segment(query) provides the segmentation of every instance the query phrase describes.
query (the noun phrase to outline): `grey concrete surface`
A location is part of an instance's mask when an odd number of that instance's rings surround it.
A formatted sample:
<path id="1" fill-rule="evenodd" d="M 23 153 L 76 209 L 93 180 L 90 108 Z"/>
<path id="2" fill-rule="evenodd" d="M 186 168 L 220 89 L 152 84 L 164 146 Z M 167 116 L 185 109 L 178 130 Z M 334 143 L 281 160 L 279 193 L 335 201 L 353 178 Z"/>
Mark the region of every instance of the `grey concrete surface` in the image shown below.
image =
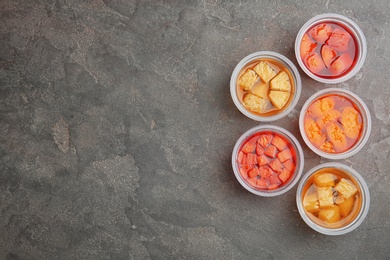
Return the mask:
<path id="1" fill-rule="evenodd" d="M 0 0 L 0 259 L 386 259 L 390 258 L 390 190 L 389 171 L 390 117 L 389 28 L 390 6 L 386 0 L 374 1 L 223 1 L 219 0 L 183 1 L 88 0 L 84 1 Z M 234 143 L 244 131 L 259 124 L 240 113 L 233 103 L 229 91 L 230 76 L 237 62 L 252 52 L 266 50 L 278 52 L 288 57 L 297 66 L 293 48 L 296 35 L 302 25 L 313 16 L 328 12 L 339 13 L 352 19 L 360 26 L 367 38 L 368 54 L 363 67 L 354 78 L 334 86 L 355 92 L 367 103 L 372 116 L 372 133 L 366 146 L 356 156 L 340 161 L 358 170 L 367 182 L 371 195 L 371 206 L 367 217 L 358 229 L 345 235 L 334 237 L 322 235 L 310 229 L 302 220 L 295 205 L 296 187 L 284 195 L 274 198 L 263 198 L 251 194 L 241 187 L 233 175 L 230 159 Z M 290 115 L 273 123 L 292 132 L 302 144 L 306 159 L 304 172 L 320 163 L 329 161 L 316 155 L 305 146 L 299 133 L 298 120 L 300 109 L 307 98 L 317 91 L 330 86 L 313 81 L 299 69 L 303 83 L 303 91 L 298 105 Z"/>

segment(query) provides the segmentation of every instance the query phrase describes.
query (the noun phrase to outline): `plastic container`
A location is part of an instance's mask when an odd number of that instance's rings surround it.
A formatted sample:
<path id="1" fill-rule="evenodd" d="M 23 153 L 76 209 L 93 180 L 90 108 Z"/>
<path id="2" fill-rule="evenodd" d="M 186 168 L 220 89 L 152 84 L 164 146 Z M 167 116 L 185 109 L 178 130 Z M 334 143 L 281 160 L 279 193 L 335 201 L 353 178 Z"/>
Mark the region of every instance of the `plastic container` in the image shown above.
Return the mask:
<path id="1" fill-rule="evenodd" d="M 234 147 L 232 155 L 232 165 L 235 176 L 241 185 L 251 193 L 261 196 L 268 197 L 280 195 L 291 189 L 298 181 L 302 173 L 304 164 L 304 158 L 302 149 L 296 138 L 288 131 L 280 127 L 272 125 L 262 125 L 252 128 L 245 132 L 237 141 Z M 250 158 L 249 153 L 252 153 L 252 157 L 258 157 L 253 168 L 247 167 L 249 165 L 248 160 Z M 250 148 L 245 144 L 254 144 L 255 147 Z M 270 152 L 274 149 L 273 156 L 269 157 Z M 284 139 L 284 143 L 279 141 Z M 291 157 L 288 156 L 290 150 Z M 276 149 L 271 146 L 278 147 Z M 255 176 L 252 175 L 255 171 Z"/>
<path id="2" fill-rule="evenodd" d="M 341 235 L 350 232 L 358 227 L 364 220 L 369 210 L 370 198 L 368 187 L 364 180 L 358 172 L 346 165 L 340 163 L 332 162 L 322 164 L 315 167 L 308 171 L 302 178 L 297 188 L 296 201 L 299 213 L 308 226 L 320 233 L 328 235 Z M 313 185 L 324 184 L 324 178 L 322 184 L 317 182 L 316 177 L 322 174 L 328 174 L 331 173 L 337 173 L 335 175 L 348 180 L 343 183 L 351 183 L 356 189 L 356 194 L 350 193 L 348 199 L 346 199 L 346 191 L 337 187 L 341 180 L 336 178 L 334 183 L 327 185 L 333 185 L 332 189 L 334 198 L 334 206 L 320 207 L 321 203 L 325 204 L 326 199 L 322 199 L 322 202 L 314 200 L 312 195 L 319 197 L 319 188 L 313 189 Z M 332 216 L 332 211 L 337 213 Z M 325 190 L 329 187 L 321 187 Z"/>
<path id="3" fill-rule="evenodd" d="M 293 63 L 283 55 L 274 52 L 266 51 L 259 51 L 251 54 L 242 59 L 235 68 L 232 74 L 230 82 L 230 90 L 231 96 L 235 105 L 243 114 L 252 119 L 257 121 L 268 122 L 280 119 L 291 112 L 298 102 L 301 92 L 301 79 L 297 69 Z M 291 87 L 290 91 L 284 91 L 283 95 L 289 92 L 287 103 L 282 107 L 276 108 L 270 100 L 271 90 L 270 84 L 276 76 L 273 77 L 264 81 L 261 76 L 254 72 L 253 73 L 258 77 L 255 84 L 248 90 L 243 90 L 239 82 L 244 73 L 253 68 L 262 61 L 266 61 L 278 75 L 284 71 L 287 73 Z M 256 104 L 264 104 L 264 110 L 260 109 L 254 111 L 249 109 L 244 105 L 243 101 L 247 96 L 251 96 L 258 100 L 256 100 Z M 259 100 L 259 96 L 264 97 Z M 256 93 L 254 96 L 251 94 Z"/>
<path id="4" fill-rule="evenodd" d="M 315 153 L 325 158 L 332 159 L 344 159 L 354 155 L 361 150 L 368 140 L 371 130 L 371 119 L 369 111 L 364 102 L 355 94 L 347 90 L 336 88 L 329 88 L 317 92 L 308 99 L 301 109 L 299 120 L 299 126 L 302 137 L 307 146 Z M 341 131 L 341 135 L 345 134 L 346 146 L 345 150 L 340 149 L 344 143 L 340 142 L 336 143 L 337 139 L 330 139 L 329 133 L 334 133 L 333 129 Z M 330 109 L 326 111 L 321 111 L 318 117 L 316 115 L 319 102 L 322 102 L 323 109 Z M 352 132 L 359 129 L 351 127 L 355 121 L 359 121 L 360 125 L 360 129 L 357 134 Z M 322 138 L 315 134 L 317 126 L 321 130 Z M 329 98 L 336 100 L 333 108 L 331 103 L 327 105 L 325 102 L 330 102 Z M 346 107 L 353 107 L 353 109 L 346 109 Z M 352 117 L 356 114 L 356 118 Z M 336 127 L 332 129 L 333 125 Z M 308 128 L 310 131 L 306 132 Z M 353 122 L 348 122 L 348 120 Z"/>
<path id="5" fill-rule="evenodd" d="M 332 84 L 343 82 L 354 76 L 361 68 L 365 60 L 367 52 L 367 45 L 365 37 L 362 31 L 357 24 L 347 17 L 337 14 L 329 13 L 325 13 L 312 18 L 303 25 L 297 35 L 295 43 L 295 52 L 297 61 L 304 72 L 310 77 L 317 81 L 325 83 Z M 334 47 L 335 45 L 333 40 L 329 42 L 329 38 L 324 38 L 317 35 L 322 33 L 318 31 L 316 26 L 322 25 L 324 24 L 328 24 L 335 27 L 331 30 L 335 31 L 336 27 L 349 33 L 352 37 L 350 40 L 349 45 L 342 48 L 339 46 Z M 320 55 L 317 57 L 322 57 L 322 49 L 324 45 L 331 46 L 331 50 L 335 50 L 335 55 L 325 55 L 330 59 L 326 59 L 325 69 L 320 72 L 313 72 L 314 70 L 310 68 L 308 64 L 311 64 L 309 57 L 313 58 L 314 53 L 316 52 Z M 344 58 L 353 55 L 352 62 L 346 71 L 341 70 L 340 65 L 338 61 L 334 66 L 329 64 L 340 57 L 340 61 L 350 60 L 348 59 L 341 59 L 341 55 Z M 328 68 L 335 68 L 340 69 L 335 75 L 324 75 Z M 301 43 L 306 41 L 307 45 L 311 45 L 309 49 L 305 48 L 301 54 Z M 319 59 L 319 63 L 315 62 L 319 71 L 325 63 L 321 64 L 323 59 Z M 318 34 L 312 38 L 313 30 L 317 30 L 314 34 Z M 335 69 L 328 70 L 334 74 L 335 74 Z M 350 53 L 344 57 L 343 55 L 345 52 Z M 340 34 L 335 34 L 336 36 L 340 36 Z M 311 35 L 307 38 L 304 38 L 308 35 Z"/>

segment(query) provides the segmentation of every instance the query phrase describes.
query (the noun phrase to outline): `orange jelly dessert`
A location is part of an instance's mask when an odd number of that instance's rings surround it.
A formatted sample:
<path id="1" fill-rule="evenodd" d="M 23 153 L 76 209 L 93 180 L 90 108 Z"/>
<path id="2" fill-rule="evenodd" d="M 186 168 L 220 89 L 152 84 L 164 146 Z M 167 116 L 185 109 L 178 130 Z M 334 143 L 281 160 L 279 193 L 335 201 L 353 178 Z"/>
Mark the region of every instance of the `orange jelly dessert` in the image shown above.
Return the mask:
<path id="1" fill-rule="evenodd" d="M 346 226 L 354 220 L 359 213 L 362 205 L 362 198 L 361 191 L 357 182 L 350 174 L 340 169 L 334 168 L 322 168 L 309 177 L 304 186 L 302 192 L 302 205 L 308 217 L 316 224 L 328 228 L 338 228 Z"/>
<path id="2" fill-rule="evenodd" d="M 290 71 L 281 62 L 267 58 L 263 58 L 254 61 L 245 66 L 239 73 L 236 86 L 237 96 L 246 109 L 252 113 L 263 116 L 271 116 L 276 114 L 283 110 L 290 104 L 294 96 L 295 86 L 293 77 Z"/>
<path id="3" fill-rule="evenodd" d="M 353 68 L 356 63 L 357 54 L 358 50 L 355 37 L 348 30 L 341 25 L 334 22 L 323 22 L 313 26 L 306 31 L 301 41 L 300 48 L 300 55 L 303 62 L 310 71 L 318 76 L 326 78 L 333 78 L 341 76 L 349 72 Z"/>
<path id="4" fill-rule="evenodd" d="M 297 162 L 297 157 L 295 149 L 291 143 L 284 137 L 276 133 L 269 131 L 263 131 L 250 136 L 243 144 L 238 153 L 237 164 L 241 177 L 254 188 L 261 190 L 272 190 L 280 187 L 286 184 L 293 176 Z"/>
<path id="5" fill-rule="evenodd" d="M 317 148 L 328 153 L 341 153 L 346 151 L 353 147 L 360 137 L 363 130 L 363 121 L 361 112 L 357 106 L 352 101 L 345 97 L 335 94 L 330 94 L 326 96 L 323 96 L 313 101 L 308 107 L 304 116 L 304 129 L 309 141 Z"/>

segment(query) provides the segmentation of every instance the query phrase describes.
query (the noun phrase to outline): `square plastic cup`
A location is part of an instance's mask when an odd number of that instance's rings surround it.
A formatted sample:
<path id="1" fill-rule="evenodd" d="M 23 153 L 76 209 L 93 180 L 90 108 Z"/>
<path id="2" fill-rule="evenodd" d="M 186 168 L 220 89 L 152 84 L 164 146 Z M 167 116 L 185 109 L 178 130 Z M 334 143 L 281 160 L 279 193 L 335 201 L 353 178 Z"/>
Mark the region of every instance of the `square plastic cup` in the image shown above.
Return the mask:
<path id="1" fill-rule="evenodd" d="M 318 155 L 330 159 L 344 159 L 353 156 L 361 150 L 368 140 L 371 130 L 371 118 L 368 108 L 363 101 L 357 95 L 350 91 L 337 88 L 328 88 L 317 92 L 306 101 L 301 110 L 299 120 L 299 126 L 302 137 L 307 146 Z"/>
<path id="2" fill-rule="evenodd" d="M 296 197 L 297 208 L 302 218 L 310 228 L 318 232 L 327 235 L 341 235 L 352 231 L 358 227 L 363 221 L 368 213 L 370 201 L 370 196 L 367 184 L 359 173 L 350 167 L 340 163 L 333 162 L 321 164 L 309 170 L 302 178 L 298 185 Z"/>
<path id="3" fill-rule="evenodd" d="M 288 131 L 283 128 L 272 125 L 259 125 L 248 130 L 237 140 L 232 153 L 232 167 L 235 175 L 238 181 L 245 189 L 254 194 L 265 197 L 278 196 L 290 190 L 298 181 L 302 173 L 304 164 L 304 158 L 302 149 L 296 138 Z"/>
<path id="4" fill-rule="evenodd" d="M 354 76 L 361 68 L 365 60 L 367 53 L 367 46 L 366 39 L 362 31 L 356 23 L 347 17 L 338 14 L 328 13 L 324 13 L 316 16 L 307 21 L 301 28 L 297 35 L 295 43 L 295 50 L 296 58 L 302 70 L 310 77 L 315 80 L 323 83 L 334 84 L 346 81 Z"/>
<path id="5" fill-rule="evenodd" d="M 261 51 L 250 54 L 244 58 L 238 63 L 233 71 L 230 82 L 230 92 L 234 103 L 239 110 L 246 116 L 257 121 L 268 122 L 277 120 L 282 118 L 291 112 L 298 102 L 301 92 L 301 79 L 297 69 L 293 63 L 284 56 L 278 53 L 267 51 Z"/>

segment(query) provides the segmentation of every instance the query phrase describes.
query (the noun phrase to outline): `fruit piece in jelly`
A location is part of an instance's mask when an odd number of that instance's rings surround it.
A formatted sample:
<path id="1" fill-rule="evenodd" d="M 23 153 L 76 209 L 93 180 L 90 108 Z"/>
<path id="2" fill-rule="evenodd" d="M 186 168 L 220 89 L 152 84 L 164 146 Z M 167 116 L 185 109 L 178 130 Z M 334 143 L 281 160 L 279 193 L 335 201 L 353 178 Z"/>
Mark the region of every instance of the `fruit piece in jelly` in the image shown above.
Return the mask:
<path id="1" fill-rule="evenodd" d="M 279 91 L 271 90 L 269 94 L 269 98 L 272 104 L 278 109 L 282 109 L 287 103 L 290 96 L 290 93 L 282 91 Z"/>
<path id="2" fill-rule="evenodd" d="M 340 210 L 338 206 L 337 205 L 333 205 L 332 207 L 321 209 L 321 210 L 318 214 L 318 215 L 320 219 L 329 223 L 334 223 L 340 220 L 341 219 Z"/>
<path id="3" fill-rule="evenodd" d="M 345 53 L 338 57 L 331 63 L 330 68 L 332 72 L 335 76 L 338 75 L 339 75 L 348 70 L 351 66 L 353 62 L 353 60 L 349 54 L 347 53 Z"/>
<path id="4" fill-rule="evenodd" d="M 349 41 L 351 40 L 351 36 L 347 31 L 336 28 L 331 34 L 329 38 L 326 42 L 327 46 L 328 45 L 337 51 L 342 52 L 344 52 L 348 50 Z"/>
<path id="5" fill-rule="evenodd" d="M 359 134 L 362 127 L 362 125 L 359 121 L 359 114 L 357 110 L 352 107 L 345 107 L 341 114 L 341 123 L 345 132 L 348 137 L 353 138 L 357 138 Z"/>
<path id="6" fill-rule="evenodd" d="M 316 117 L 318 117 L 322 115 L 329 110 L 334 108 L 336 103 L 334 98 L 332 97 L 327 97 L 317 100 L 312 104 L 310 106 L 308 109 L 308 113 L 313 116 Z"/>
<path id="7" fill-rule="evenodd" d="M 335 184 L 335 180 L 337 177 L 330 173 L 320 173 L 322 174 L 317 174 L 314 178 L 314 182 L 316 186 L 321 187 L 334 186 Z"/>
<path id="8" fill-rule="evenodd" d="M 333 48 L 325 44 L 321 47 L 321 55 L 323 60 L 326 67 L 329 68 L 331 64 L 335 59 L 337 55 L 336 51 L 332 49 Z"/>
<path id="9" fill-rule="evenodd" d="M 337 192 L 343 195 L 345 199 L 349 199 L 351 197 L 356 194 L 357 190 L 356 186 L 350 181 L 344 178 L 343 177 L 335 187 L 335 190 L 337 190 Z"/>
<path id="10" fill-rule="evenodd" d="M 333 122 L 329 122 L 326 127 L 326 129 L 327 135 L 330 141 L 333 145 L 336 151 L 344 151 L 347 147 L 347 139 L 345 134 L 341 127 L 337 125 L 337 124 Z"/>
<path id="11" fill-rule="evenodd" d="M 338 202 L 339 210 L 340 208 L 340 213 L 342 217 L 347 217 L 351 212 L 352 211 L 355 199 L 355 197 L 353 196 L 347 199 L 343 198 L 339 204 Z M 341 194 L 339 197 L 343 197 Z"/>
<path id="12" fill-rule="evenodd" d="M 265 113 L 267 109 L 269 102 L 269 100 L 264 99 L 255 95 L 251 93 L 247 93 L 244 97 L 243 102 L 244 106 L 250 110 L 250 111 L 260 113 Z"/>
<path id="13" fill-rule="evenodd" d="M 310 30 L 310 33 L 314 40 L 319 43 L 323 43 L 329 38 L 332 33 L 332 28 L 330 25 L 323 23 L 316 26 Z"/>
<path id="14" fill-rule="evenodd" d="M 333 206 L 334 204 L 332 191 L 332 187 L 328 186 L 329 187 L 318 187 L 317 190 L 319 203 L 321 208 Z"/>
<path id="15" fill-rule="evenodd" d="M 314 53 L 310 55 L 309 55 L 307 59 L 306 60 L 307 65 L 309 69 L 312 73 L 317 74 L 321 72 L 325 67 L 325 65 L 322 59 L 319 55 L 318 53 Z"/>
<path id="16" fill-rule="evenodd" d="M 258 76 L 253 70 L 249 69 L 239 78 L 239 86 L 243 89 L 245 90 L 249 90 L 254 84 L 258 79 L 259 78 Z"/>
<path id="17" fill-rule="evenodd" d="M 326 139 L 326 135 L 323 134 L 318 126 L 315 121 L 311 118 L 306 118 L 305 120 L 304 129 L 305 127 L 305 132 L 310 142 L 317 147 L 319 147 L 324 143 Z"/>
<path id="18" fill-rule="evenodd" d="M 300 47 L 300 55 L 303 60 L 307 55 L 311 54 L 314 49 L 316 48 L 317 44 L 311 39 L 307 33 L 305 33 L 302 39 Z"/>
<path id="19" fill-rule="evenodd" d="M 260 63 L 256 65 L 253 69 L 260 77 L 263 81 L 263 82 L 268 83 L 272 78 L 276 76 L 276 74 L 275 70 L 271 67 L 267 61 L 261 61 Z"/>
<path id="20" fill-rule="evenodd" d="M 270 81 L 270 88 L 271 90 L 275 90 L 289 92 L 291 91 L 291 85 L 290 80 L 288 75 L 285 71 L 281 71 L 277 76 Z"/>

